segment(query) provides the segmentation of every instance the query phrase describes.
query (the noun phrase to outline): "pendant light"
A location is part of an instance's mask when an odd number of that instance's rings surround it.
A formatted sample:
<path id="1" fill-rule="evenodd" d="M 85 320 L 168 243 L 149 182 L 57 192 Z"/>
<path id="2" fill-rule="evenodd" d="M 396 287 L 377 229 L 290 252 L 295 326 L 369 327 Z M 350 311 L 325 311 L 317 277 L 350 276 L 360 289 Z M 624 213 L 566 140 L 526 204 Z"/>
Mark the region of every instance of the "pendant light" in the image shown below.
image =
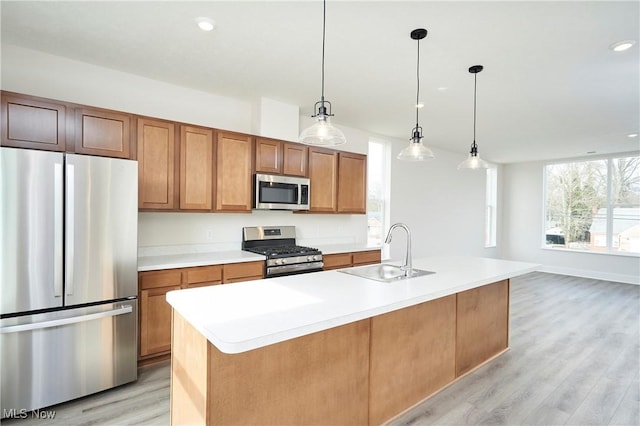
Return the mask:
<path id="1" fill-rule="evenodd" d="M 468 158 L 458 165 L 458 170 L 471 170 L 486 169 L 490 168 L 489 164 L 479 157 L 477 147 L 476 140 L 476 103 L 477 81 L 477 74 L 483 70 L 483 65 L 474 65 L 469 68 L 469 73 L 474 74 L 474 120 L 473 125 L 474 129 L 473 136 L 473 144 L 472 142 L 470 153 Z"/>
<path id="2" fill-rule="evenodd" d="M 310 145 L 331 146 L 337 146 L 346 143 L 346 139 L 342 131 L 335 127 L 330 123 L 330 119 L 333 115 L 331 109 L 331 103 L 324 98 L 324 67 L 325 45 L 326 11 L 326 0 L 323 0 L 323 19 L 322 42 L 322 57 L 321 80 L 321 100 L 315 103 L 314 108 L 315 114 L 311 116 L 316 119 L 316 123 L 306 129 L 301 133 L 299 138 L 300 142 Z"/>
<path id="3" fill-rule="evenodd" d="M 419 72 L 420 58 L 420 40 L 425 38 L 427 34 L 427 29 L 415 29 L 410 34 L 412 40 L 417 40 L 417 70 L 416 74 L 417 78 L 416 106 L 416 125 L 412 130 L 412 136 L 410 139 L 411 143 L 398 154 L 397 159 L 407 161 L 422 161 L 434 158 L 434 155 L 432 151 L 422 143 L 423 136 L 422 133 L 422 128 L 419 124 L 419 86 L 420 76 Z"/>

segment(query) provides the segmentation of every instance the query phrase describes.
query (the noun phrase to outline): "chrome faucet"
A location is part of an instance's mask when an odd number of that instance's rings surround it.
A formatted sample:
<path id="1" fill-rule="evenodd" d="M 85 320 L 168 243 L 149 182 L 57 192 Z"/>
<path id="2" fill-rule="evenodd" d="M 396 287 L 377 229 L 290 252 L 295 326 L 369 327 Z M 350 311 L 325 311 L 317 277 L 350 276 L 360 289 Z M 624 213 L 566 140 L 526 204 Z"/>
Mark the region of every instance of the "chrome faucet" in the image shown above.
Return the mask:
<path id="1" fill-rule="evenodd" d="M 399 227 L 405 230 L 407 234 L 407 243 L 405 259 L 403 266 L 400 268 L 405 272 L 405 276 L 410 277 L 412 274 L 412 267 L 411 244 L 411 234 L 409 228 L 406 224 L 402 223 L 396 223 L 391 226 L 385 239 L 385 244 L 389 244 L 392 240 L 392 234 L 393 230 Z"/>

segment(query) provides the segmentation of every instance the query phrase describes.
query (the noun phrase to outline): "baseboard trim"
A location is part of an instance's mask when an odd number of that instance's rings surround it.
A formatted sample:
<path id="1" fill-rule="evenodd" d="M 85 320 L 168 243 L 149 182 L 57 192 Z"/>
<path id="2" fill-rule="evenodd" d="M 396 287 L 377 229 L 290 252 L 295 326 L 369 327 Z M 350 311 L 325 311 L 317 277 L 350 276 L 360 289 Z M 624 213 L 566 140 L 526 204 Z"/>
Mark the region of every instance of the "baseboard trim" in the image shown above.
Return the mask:
<path id="1" fill-rule="evenodd" d="M 542 272 L 586 278 L 623 283 L 636 285 L 640 285 L 640 276 L 636 276 L 630 275 L 590 270 L 586 270 L 547 265 L 543 265 L 537 270 Z"/>

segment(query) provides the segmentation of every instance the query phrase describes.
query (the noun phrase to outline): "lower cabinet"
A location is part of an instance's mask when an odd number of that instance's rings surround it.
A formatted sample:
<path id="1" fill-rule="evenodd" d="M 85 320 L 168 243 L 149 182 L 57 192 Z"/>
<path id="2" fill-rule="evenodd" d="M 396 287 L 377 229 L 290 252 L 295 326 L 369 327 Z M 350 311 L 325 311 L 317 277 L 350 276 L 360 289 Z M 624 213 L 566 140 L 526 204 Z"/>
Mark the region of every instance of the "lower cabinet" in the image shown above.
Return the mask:
<path id="1" fill-rule="evenodd" d="M 166 301 L 166 293 L 175 290 L 260 279 L 264 278 L 264 261 L 259 261 L 238 263 L 142 272 L 138 273 L 139 295 L 139 341 L 138 364 L 143 365 L 161 361 L 169 358 L 171 353 L 171 307 Z"/>
<path id="2" fill-rule="evenodd" d="M 352 252 L 331 254 L 323 255 L 323 261 L 324 265 L 323 270 L 328 270 L 344 268 L 355 266 L 362 266 L 364 265 L 381 263 L 381 250 L 372 250 L 357 252 Z"/>

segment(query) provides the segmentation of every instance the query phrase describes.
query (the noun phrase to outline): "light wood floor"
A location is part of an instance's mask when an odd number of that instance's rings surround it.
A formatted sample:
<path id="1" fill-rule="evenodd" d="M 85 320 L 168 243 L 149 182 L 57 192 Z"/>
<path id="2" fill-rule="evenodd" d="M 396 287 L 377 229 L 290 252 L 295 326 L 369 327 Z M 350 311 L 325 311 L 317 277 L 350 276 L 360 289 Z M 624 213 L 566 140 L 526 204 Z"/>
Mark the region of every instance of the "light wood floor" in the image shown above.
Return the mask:
<path id="1" fill-rule="evenodd" d="M 640 286 L 540 273 L 533 273 L 511 280 L 510 351 L 506 353 L 394 420 L 394 425 L 640 425 Z M 140 369 L 139 382 L 52 407 L 57 413 L 53 420 L 3 420 L 1 424 L 38 425 L 169 425 L 169 363 Z"/>

